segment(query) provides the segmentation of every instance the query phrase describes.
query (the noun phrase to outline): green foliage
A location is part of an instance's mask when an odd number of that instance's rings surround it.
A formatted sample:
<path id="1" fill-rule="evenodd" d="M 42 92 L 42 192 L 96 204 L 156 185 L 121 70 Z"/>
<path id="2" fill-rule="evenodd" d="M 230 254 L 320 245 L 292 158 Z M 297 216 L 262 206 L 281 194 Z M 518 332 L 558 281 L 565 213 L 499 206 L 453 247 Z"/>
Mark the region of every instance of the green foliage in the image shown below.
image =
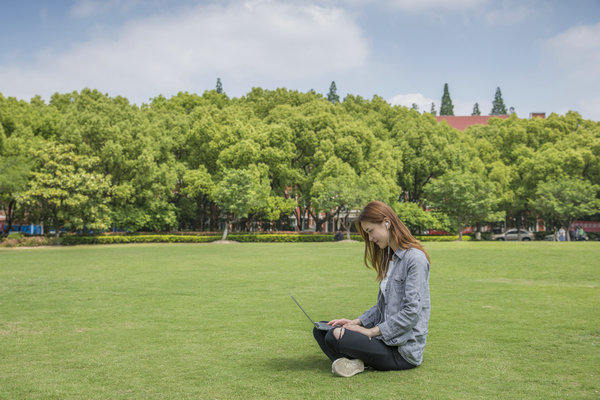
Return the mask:
<path id="1" fill-rule="evenodd" d="M 468 241 L 472 240 L 472 236 L 464 235 L 461 236 L 457 235 L 416 235 L 415 238 L 422 242 L 450 242 L 460 240 L 464 241 Z"/>
<path id="2" fill-rule="evenodd" d="M 48 212 L 54 223 L 54 227 L 58 235 L 63 226 L 73 229 L 107 229 L 109 225 L 109 210 L 106 197 L 110 189 L 108 180 L 100 174 L 93 171 L 98 160 L 94 157 L 89 158 L 75 154 L 72 145 L 63 145 L 55 143 L 49 143 L 34 155 L 39 164 L 33 171 L 29 187 L 18 195 L 19 201 L 28 206 L 31 213 L 35 213 L 38 205 L 42 206 L 41 213 Z"/>
<path id="3" fill-rule="evenodd" d="M 92 236 L 80 235 L 65 235 L 60 238 L 60 245 L 81 245 L 104 244 L 169 243 L 207 243 L 219 240 L 222 236 L 207 234 L 209 235 L 181 234 L 140 234 L 136 235 L 96 235 Z M 228 240 L 245 243 L 301 243 L 330 242 L 334 241 L 334 236 L 332 233 L 326 234 L 316 234 L 254 233 L 233 233 L 228 235 Z M 455 241 L 460 238 L 456 235 L 416 235 L 417 240 L 425 242 L 442 242 Z M 362 237 L 358 234 L 351 234 L 350 239 L 356 241 L 362 241 Z M 462 240 L 471 240 L 470 236 L 464 235 Z M 43 245 L 53 244 L 48 242 Z"/>
<path id="4" fill-rule="evenodd" d="M 69 235 L 63 236 L 60 240 L 60 244 L 67 245 L 114 244 L 151 243 L 206 243 L 216 241 L 222 237 L 215 235 L 195 235 L 191 234 L 181 235 L 143 235 L 97 235 L 93 236 L 75 235 Z M 329 242 L 333 241 L 333 234 L 257 234 L 251 233 L 243 234 L 236 233 L 228 235 L 228 240 L 239 242 L 252 242 L 256 243 L 260 242 L 275 243 L 287 242 L 287 243 L 310 242 Z M 357 234 L 351 234 L 351 240 L 362 240 L 361 236 Z"/>
<path id="5" fill-rule="evenodd" d="M 401 106 L 392 106 L 378 95 L 369 100 L 349 94 L 343 101 L 313 92 L 302 93 L 285 89 L 267 90 L 254 87 L 245 97 L 232 99 L 214 89 L 199 95 L 183 91 L 168 99 L 161 95 L 138 107 L 122 97 L 113 97 L 92 89 L 53 95 L 48 105 L 38 96 L 26 102 L 0 96 L 0 204 L 9 222 L 14 220 L 63 227 L 69 231 L 116 228 L 133 232 L 182 230 L 217 231 L 231 225 L 233 231 L 245 231 L 260 225 L 268 230 L 308 229 L 309 218 L 322 231 L 325 222 L 349 228 L 354 211 L 370 200 L 405 203 L 404 218 L 416 232 L 446 225 L 459 218 L 447 209 L 444 216 L 418 212 L 427 207 L 425 189 L 449 172 L 474 173 L 499 200 L 492 210 L 505 213 L 508 224 L 535 223 L 540 185 L 552 179 L 581 179 L 591 185 L 600 185 L 600 124 L 569 111 L 565 116 L 551 115 L 546 119 L 491 119 L 488 125 L 471 126 L 463 133 L 435 120 L 434 112 L 421 114 Z M 451 101 L 445 84 L 446 100 L 443 114 L 448 114 Z M 549 223 L 559 217 L 545 210 Z M 493 220 L 488 216 L 477 216 L 470 220 Z"/>
<path id="6" fill-rule="evenodd" d="M 433 180 L 426 188 L 426 196 L 429 203 L 434 207 L 456 218 L 459 237 L 463 237 L 461 232 L 464 226 L 478 223 L 499 221 L 504 218 L 504 213 L 496 211 L 499 201 L 494 185 L 479 174 L 468 172 L 450 171 L 441 177 Z"/>
<path id="7" fill-rule="evenodd" d="M 453 105 L 449 92 L 448 84 L 446 83 L 445 82 L 444 86 L 440 109 L 440 116 L 454 116 Z"/>
<path id="8" fill-rule="evenodd" d="M 30 247 L 49 246 L 53 246 L 59 244 L 59 239 L 54 237 L 40 236 L 26 236 L 16 232 L 13 232 L 7 236 L 4 240 L 0 241 L 0 247 Z"/>
<path id="9" fill-rule="evenodd" d="M 494 99 L 492 103 L 492 109 L 490 113 L 490 115 L 506 115 L 507 111 L 503 100 L 501 91 L 499 87 L 497 87 Z"/>
<path id="10" fill-rule="evenodd" d="M 430 114 L 431 114 L 435 116 L 437 113 L 436 108 L 435 110 L 435 105 L 433 102 L 431 103 Z"/>
<path id="11" fill-rule="evenodd" d="M 446 230 L 450 230 L 449 221 L 445 215 L 434 211 L 425 211 L 417 203 L 397 202 L 391 205 L 394 210 L 404 224 L 413 232 L 420 232 L 426 229 Z"/>
<path id="12" fill-rule="evenodd" d="M 473 109 L 472 114 L 470 115 L 475 116 L 480 116 L 481 114 L 478 103 L 475 103 Z"/>
<path id="13" fill-rule="evenodd" d="M 580 178 L 564 178 L 556 180 L 548 180 L 538 185 L 536 192 L 536 199 L 532 200 L 533 206 L 541 215 L 549 220 L 559 221 L 560 225 L 555 228 L 562 226 L 567 229 L 575 219 L 600 212 L 600 199 L 598 199 L 598 194 L 600 186 L 591 184 L 585 180 Z"/>
<path id="14" fill-rule="evenodd" d="M 337 88 L 335 82 L 336 81 L 332 81 L 327 96 L 327 100 L 334 104 L 339 102 L 340 100 L 339 96 L 337 93 Z"/>

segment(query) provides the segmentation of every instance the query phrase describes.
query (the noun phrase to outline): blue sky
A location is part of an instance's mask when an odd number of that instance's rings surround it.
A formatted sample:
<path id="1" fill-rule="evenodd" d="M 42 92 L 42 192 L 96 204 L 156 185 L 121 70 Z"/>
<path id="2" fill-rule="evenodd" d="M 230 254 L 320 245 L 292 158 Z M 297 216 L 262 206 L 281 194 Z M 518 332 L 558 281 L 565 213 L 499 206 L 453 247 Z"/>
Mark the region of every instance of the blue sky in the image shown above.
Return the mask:
<path id="1" fill-rule="evenodd" d="M 327 93 L 331 81 L 335 81 L 340 95 L 353 94 L 369 98 L 377 94 L 393 104 L 416 105 L 428 112 L 433 101 L 439 109 L 444 83 L 448 83 L 456 115 L 469 115 L 477 101 L 483 114 L 489 113 L 496 88 L 500 87 L 507 107 L 514 107 L 519 117 L 528 117 L 530 112 L 563 113 L 573 109 L 589 119 L 600 120 L 600 1 L 474 0 L 245 0 L 205 1 L 129 0 L 13 1 L 1 0 L 0 7 L 0 94 L 26 100 L 38 94 L 47 100 L 55 92 L 63 93 L 88 87 L 141 104 L 160 94 L 169 97 L 182 90 L 200 94 L 215 87 L 217 77 L 221 78 L 226 93 L 233 98 L 243 96 L 254 87 L 269 89 L 283 87 L 294 90 Z"/>

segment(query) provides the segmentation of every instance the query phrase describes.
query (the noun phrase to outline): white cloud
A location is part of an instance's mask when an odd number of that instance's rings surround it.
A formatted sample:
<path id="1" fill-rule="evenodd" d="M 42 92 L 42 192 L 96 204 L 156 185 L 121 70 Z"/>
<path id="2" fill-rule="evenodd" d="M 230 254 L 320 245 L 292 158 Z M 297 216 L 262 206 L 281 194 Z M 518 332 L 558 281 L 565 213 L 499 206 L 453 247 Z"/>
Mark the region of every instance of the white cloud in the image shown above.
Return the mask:
<path id="1" fill-rule="evenodd" d="M 0 66 L 0 79 L 3 83 L 2 91 L 6 95 L 24 98 L 39 94 L 45 97 L 57 91 L 64 92 L 89 87 L 127 96 L 131 100 L 143 101 L 160 93 L 171 94 L 180 90 L 203 91 L 201 81 L 215 81 L 218 76 L 249 81 L 248 88 L 257 77 L 286 80 L 352 70 L 362 66 L 367 60 L 368 46 L 361 30 L 351 16 L 341 9 L 268 1 L 251 1 L 246 3 L 232 2 L 226 5 L 200 6 L 164 16 L 159 16 L 131 21 L 116 31 L 103 35 L 97 35 L 85 43 L 74 44 L 70 49 L 62 53 L 47 51 L 40 54 L 37 62 L 28 67 Z M 80 15 L 96 12 L 97 3 L 85 2 L 89 8 L 79 10 Z"/>
<path id="2" fill-rule="evenodd" d="M 386 4 L 390 7 L 402 10 L 418 12 L 428 11 L 435 10 L 433 11 L 446 10 L 467 10 L 475 8 L 488 3 L 488 0 L 451 0 L 453 1 L 445 0 L 386 0 Z"/>
<path id="3" fill-rule="evenodd" d="M 70 15 L 74 17 L 80 18 L 93 17 L 99 15 L 106 14 L 110 12 L 122 12 L 131 10 L 135 6 L 140 3 L 140 0 L 77 0 L 70 10 Z"/>
<path id="4" fill-rule="evenodd" d="M 561 66 L 574 76 L 578 76 L 586 80 L 592 80 L 597 81 L 597 77 L 600 73 L 600 23 L 592 25 L 575 26 L 560 34 L 546 41 L 545 47 L 557 60 Z"/>
<path id="5" fill-rule="evenodd" d="M 439 110 L 439 102 L 432 99 L 426 97 L 420 93 L 411 93 L 407 94 L 399 94 L 394 96 L 387 101 L 392 105 L 399 105 L 412 108 L 413 103 L 417 105 L 420 112 L 424 111 L 429 112 L 431 109 L 431 104 L 436 103 L 435 107 L 438 112 Z"/>

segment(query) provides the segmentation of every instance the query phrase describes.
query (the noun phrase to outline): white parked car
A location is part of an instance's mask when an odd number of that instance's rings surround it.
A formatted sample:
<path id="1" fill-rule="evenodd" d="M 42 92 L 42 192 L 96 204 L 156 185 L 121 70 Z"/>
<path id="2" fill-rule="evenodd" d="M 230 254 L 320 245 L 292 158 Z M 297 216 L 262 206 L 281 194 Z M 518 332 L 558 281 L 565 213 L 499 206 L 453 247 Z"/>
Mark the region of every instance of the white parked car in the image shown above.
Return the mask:
<path id="1" fill-rule="evenodd" d="M 513 241 L 519 240 L 518 233 L 517 229 L 511 229 L 503 233 L 492 235 L 492 240 L 504 241 L 507 240 L 515 240 Z M 533 240 L 535 235 L 531 232 L 527 230 L 521 229 L 520 232 L 520 240 L 524 241 L 528 241 Z"/>

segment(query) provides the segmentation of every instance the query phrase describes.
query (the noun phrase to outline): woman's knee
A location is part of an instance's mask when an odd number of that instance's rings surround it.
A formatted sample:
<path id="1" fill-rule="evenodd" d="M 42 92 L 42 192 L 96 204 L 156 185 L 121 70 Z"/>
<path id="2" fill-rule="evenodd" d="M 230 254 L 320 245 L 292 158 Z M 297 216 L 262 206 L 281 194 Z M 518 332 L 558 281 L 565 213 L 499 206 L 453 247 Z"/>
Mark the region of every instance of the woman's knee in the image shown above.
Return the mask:
<path id="1" fill-rule="evenodd" d="M 334 328 L 333 331 L 333 336 L 338 340 L 342 339 L 342 336 L 343 338 L 345 332 L 345 328 Z"/>
<path id="2" fill-rule="evenodd" d="M 335 328 L 328 331 L 325 337 L 326 342 L 330 345 L 335 344 L 338 340 L 342 339 L 344 334 L 345 330 L 344 328 Z"/>

